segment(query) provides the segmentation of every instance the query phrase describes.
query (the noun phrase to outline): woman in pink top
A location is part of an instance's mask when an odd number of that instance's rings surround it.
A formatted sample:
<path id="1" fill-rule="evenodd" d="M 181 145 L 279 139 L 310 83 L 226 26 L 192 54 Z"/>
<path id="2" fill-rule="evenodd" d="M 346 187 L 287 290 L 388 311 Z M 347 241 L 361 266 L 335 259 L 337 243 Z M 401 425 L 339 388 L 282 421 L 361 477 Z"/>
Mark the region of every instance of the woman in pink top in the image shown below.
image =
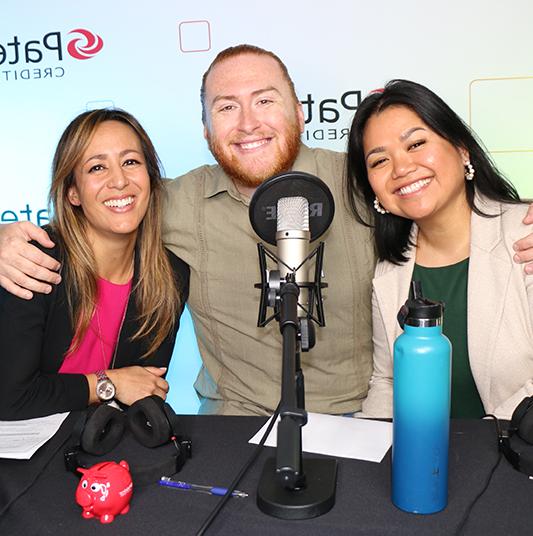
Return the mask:
<path id="1" fill-rule="evenodd" d="M 152 394 L 165 398 L 169 386 L 164 377 L 172 352 L 180 315 L 188 293 L 189 270 L 187 265 L 163 247 L 161 236 L 161 199 L 163 195 L 159 161 L 150 139 L 136 119 L 124 111 L 106 109 L 86 112 L 75 118 L 63 133 L 55 153 L 50 198 L 53 216 L 47 230 L 54 239 L 53 247 L 43 250 L 61 262 L 61 282 L 47 295 L 38 294 L 27 302 L 0 289 L 0 419 L 25 419 L 64 411 L 84 409 L 89 404 L 114 398 L 127 405 Z"/>

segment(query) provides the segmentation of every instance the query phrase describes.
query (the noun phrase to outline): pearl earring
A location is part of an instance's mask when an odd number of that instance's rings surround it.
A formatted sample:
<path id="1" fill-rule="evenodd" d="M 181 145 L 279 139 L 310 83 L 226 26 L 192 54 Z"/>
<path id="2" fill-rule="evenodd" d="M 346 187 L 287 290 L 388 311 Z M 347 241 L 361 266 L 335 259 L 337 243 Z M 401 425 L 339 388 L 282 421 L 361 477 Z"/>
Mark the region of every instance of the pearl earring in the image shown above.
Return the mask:
<path id="1" fill-rule="evenodd" d="M 473 180 L 475 172 L 475 170 L 473 166 L 468 159 L 464 165 L 465 167 L 465 179 L 469 181 Z"/>
<path id="2" fill-rule="evenodd" d="M 377 197 L 378 196 L 376 196 L 373 203 L 374 209 L 379 213 L 383 215 L 387 213 L 389 213 L 389 211 L 382 207 Z"/>

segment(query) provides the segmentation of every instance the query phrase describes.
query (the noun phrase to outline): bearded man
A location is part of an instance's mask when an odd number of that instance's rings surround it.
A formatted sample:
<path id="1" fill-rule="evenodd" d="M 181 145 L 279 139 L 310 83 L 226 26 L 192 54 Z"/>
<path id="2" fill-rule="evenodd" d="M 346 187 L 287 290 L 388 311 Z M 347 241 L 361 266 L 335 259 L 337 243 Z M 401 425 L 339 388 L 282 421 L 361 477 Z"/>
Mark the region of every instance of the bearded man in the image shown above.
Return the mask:
<path id="1" fill-rule="evenodd" d="M 351 218 L 342 200 L 343 154 L 305 147 L 299 139 L 304 127 L 304 115 L 285 65 L 272 53 L 246 44 L 221 51 L 203 77 L 201 93 L 205 137 L 218 165 L 201 167 L 170 183 L 165 216 L 165 244 L 188 263 L 191 269 L 189 307 L 193 318 L 203 365 L 195 386 L 202 400 L 201 412 L 232 414 L 264 414 L 273 412 L 280 395 L 281 337 L 276 322 L 260 329 L 256 325 L 260 293 L 253 285 L 260 280 L 256 248 L 257 239 L 249 223 L 248 206 L 255 189 L 265 180 L 275 174 L 290 170 L 304 171 L 320 177 L 332 190 L 337 210 L 332 226 L 322 238 L 326 244 L 324 265 L 325 279 L 330 283 L 324 294 L 327 327 L 318 329 L 315 348 L 301 355 L 306 388 L 306 408 L 310 411 L 340 414 L 357 411 L 366 395 L 372 360 L 370 295 L 372 275 L 375 261 L 369 231 Z"/>

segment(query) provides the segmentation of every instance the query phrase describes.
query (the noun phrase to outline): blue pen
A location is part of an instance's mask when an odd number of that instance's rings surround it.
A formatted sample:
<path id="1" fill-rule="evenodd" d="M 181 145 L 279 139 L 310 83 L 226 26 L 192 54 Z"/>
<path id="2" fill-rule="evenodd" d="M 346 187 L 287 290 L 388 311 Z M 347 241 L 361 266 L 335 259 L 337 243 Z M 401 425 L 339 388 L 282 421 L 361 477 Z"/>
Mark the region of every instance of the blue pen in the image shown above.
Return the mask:
<path id="1" fill-rule="evenodd" d="M 166 476 L 162 476 L 159 481 L 159 485 L 176 489 L 196 491 L 206 493 L 213 495 L 222 496 L 226 494 L 227 488 L 204 485 L 194 484 L 181 481 L 176 481 Z M 248 494 L 238 490 L 234 490 L 231 496 L 236 497 L 243 498 L 248 496 Z"/>

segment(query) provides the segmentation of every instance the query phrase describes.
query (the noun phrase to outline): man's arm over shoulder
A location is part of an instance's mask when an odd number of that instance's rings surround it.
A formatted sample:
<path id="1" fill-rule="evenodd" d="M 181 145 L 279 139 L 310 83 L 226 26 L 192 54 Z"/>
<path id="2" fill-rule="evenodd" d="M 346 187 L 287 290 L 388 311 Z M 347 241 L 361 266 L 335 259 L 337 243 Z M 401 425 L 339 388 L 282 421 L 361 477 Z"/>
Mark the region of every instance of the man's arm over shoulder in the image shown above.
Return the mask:
<path id="1" fill-rule="evenodd" d="M 51 257 L 29 242 L 33 240 L 45 247 L 53 247 L 54 243 L 50 239 L 46 231 L 29 222 L 19 222 L 0 226 L 0 285 L 9 292 L 23 299 L 31 299 L 33 296 L 32 292 L 43 293 L 49 293 L 52 289 L 51 284 L 57 284 L 61 279 L 57 272 L 60 266 L 57 260 Z"/>
<path id="2" fill-rule="evenodd" d="M 205 184 L 211 175 L 213 166 L 206 166 L 200 167 L 174 179 L 165 181 L 163 201 L 163 241 L 167 248 L 189 265 L 194 265 L 194 259 L 198 238 L 198 228 L 197 221 L 202 211 L 204 200 Z"/>
<path id="3" fill-rule="evenodd" d="M 516 263 L 523 264 L 525 273 L 529 274 L 533 274 L 533 231 L 526 235 L 526 230 L 521 238 L 514 243 L 513 247 L 515 252 L 516 252 L 513 259 Z M 530 226 L 533 222 L 533 203 L 532 201 L 522 221 L 524 224 Z M 528 227 L 529 231 L 532 228 Z"/>
<path id="4" fill-rule="evenodd" d="M 181 303 L 181 312 L 188 298 L 189 292 L 190 269 L 188 265 L 168 249 L 166 251 L 174 276 L 180 297 Z"/>

